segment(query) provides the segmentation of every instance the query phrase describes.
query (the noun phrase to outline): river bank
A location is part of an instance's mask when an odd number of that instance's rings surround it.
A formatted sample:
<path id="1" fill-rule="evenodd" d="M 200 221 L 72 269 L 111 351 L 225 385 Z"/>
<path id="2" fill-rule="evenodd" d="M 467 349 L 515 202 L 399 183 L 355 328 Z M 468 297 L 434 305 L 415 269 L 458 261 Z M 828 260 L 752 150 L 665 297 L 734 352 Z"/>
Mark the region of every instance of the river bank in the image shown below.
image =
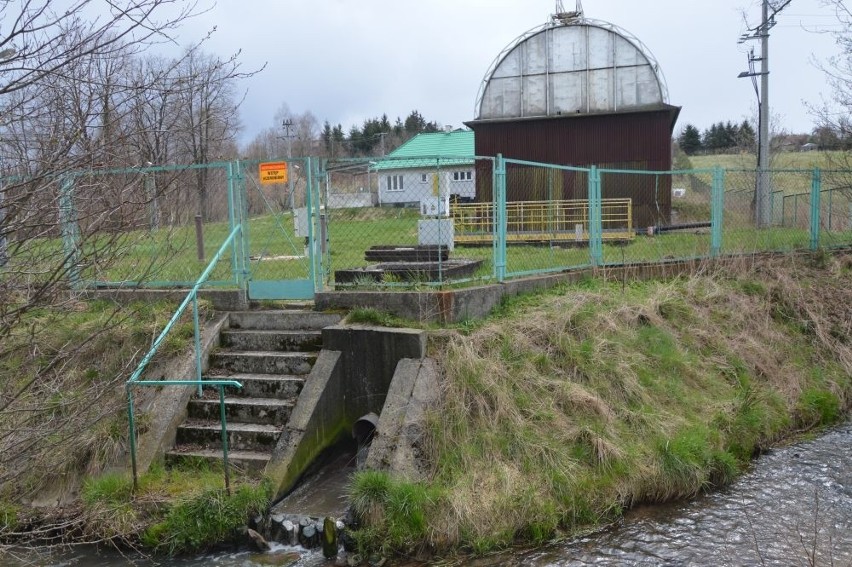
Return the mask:
<path id="1" fill-rule="evenodd" d="M 636 282 L 592 280 L 512 302 L 485 322 L 470 322 L 442 335 L 431 345 L 444 371 L 440 403 L 427 414 L 427 431 L 418 448 L 428 469 L 426 482 L 412 482 L 377 472 L 359 473 L 353 485 L 353 502 L 363 521 L 359 542 L 365 547 L 385 553 L 440 554 L 459 549 L 481 554 L 520 543 L 541 543 L 617 520 L 638 506 L 688 499 L 728 485 L 748 468 L 753 457 L 808 430 L 835 423 L 849 407 L 852 396 L 852 256 L 841 254 L 758 259 L 669 281 Z"/>
<path id="2" fill-rule="evenodd" d="M 480 567 L 505 567 L 519 565 L 534 567 L 561 567 L 595 565 L 653 564 L 658 565 L 709 564 L 808 564 L 811 557 L 820 565 L 852 565 L 852 453 L 847 449 L 852 443 L 852 422 L 847 422 L 815 438 L 769 451 L 755 460 L 753 466 L 730 486 L 691 501 L 638 508 L 628 513 L 616 525 L 589 535 L 542 548 L 506 553 L 489 557 L 460 559 L 456 564 Z M 54 553 L 23 551 L 16 557 L 0 557 L 0 567 L 27 567 L 34 565 L 49 567 L 118 567 L 132 563 L 140 567 L 151 567 L 165 563 L 136 554 L 125 555 L 85 548 Z M 321 552 L 276 546 L 272 553 L 264 555 L 249 551 L 217 553 L 170 559 L 167 564 L 183 567 L 198 567 L 212 564 L 222 567 L 258 567 L 269 564 L 270 557 L 277 557 L 290 567 L 315 567 L 326 564 Z M 390 561 L 388 567 L 400 564 Z"/>
<path id="3" fill-rule="evenodd" d="M 787 439 L 838 421 L 852 399 L 852 254 L 759 259 L 670 281 L 634 282 L 595 279 L 510 301 L 487 319 L 434 331 L 429 348 L 442 370 L 441 400 L 424 415 L 425 434 L 416 447 L 426 481 L 394 477 L 380 470 L 357 474 L 352 484 L 352 500 L 361 521 L 355 539 L 366 556 L 450 556 L 458 552 L 484 554 L 519 544 L 540 544 L 616 521 L 642 505 L 688 499 L 727 485 L 749 468 L 752 458 Z M 121 475 L 92 475 L 83 485 L 83 497 L 73 515 L 82 540 L 110 540 L 180 553 L 232 539 L 269 497 L 262 485 L 247 483 L 238 507 L 221 491 L 218 471 L 206 471 L 199 489 L 198 471 L 156 469 L 135 494 Z M 206 510 L 227 510 L 227 518 L 211 517 Z M 13 518 L 19 526 L 27 511 Z"/>

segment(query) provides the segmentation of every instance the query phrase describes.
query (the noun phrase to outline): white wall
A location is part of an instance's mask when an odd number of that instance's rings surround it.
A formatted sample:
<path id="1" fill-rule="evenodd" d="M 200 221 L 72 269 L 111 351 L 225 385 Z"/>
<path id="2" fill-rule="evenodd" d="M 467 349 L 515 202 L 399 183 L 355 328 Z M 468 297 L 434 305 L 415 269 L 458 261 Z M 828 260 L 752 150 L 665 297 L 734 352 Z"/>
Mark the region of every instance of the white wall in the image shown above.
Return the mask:
<path id="1" fill-rule="evenodd" d="M 379 204 L 410 203 L 418 203 L 424 198 L 435 196 L 442 194 L 457 195 L 463 198 L 471 199 L 475 198 L 475 170 L 473 164 L 463 167 L 455 166 L 451 169 L 438 171 L 438 195 L 435 194 L 435 170 L 427 168 L 421 169 L 399 169 L 380 171 L 378 175 Z M 464 173 L 463 180 L 454 180 L 454 172 Z M 402 177 L 402 190 L 393 190 L 395 175 L 397 188 Z M 388 190 L 388 178 L 391 179 L 391 190 Z M 471 179 L 467 180 L 467 172 L 470 172 Z"/>

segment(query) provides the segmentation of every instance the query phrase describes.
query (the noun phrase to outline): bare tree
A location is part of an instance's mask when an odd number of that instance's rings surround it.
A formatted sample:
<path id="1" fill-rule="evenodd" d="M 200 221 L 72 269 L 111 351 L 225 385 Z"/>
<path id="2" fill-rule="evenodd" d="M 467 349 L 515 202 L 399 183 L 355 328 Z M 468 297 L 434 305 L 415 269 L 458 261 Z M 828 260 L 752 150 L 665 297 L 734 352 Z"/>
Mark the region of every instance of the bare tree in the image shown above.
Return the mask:
<path id="1" fill-rule="evenodd" d="M 839 53 L 828 60 L 818 64 L 826 76 L 830 92 L 829 98 L 820 105 L 810 107 L 817 123 L 816 129 L 822 131 L 823 135 L 830 131 L 838 141 L 838 145 L 843 146 L 845 141 L 852 139 L 852 12 L 844 0 L 823 0 L 823 5 L 833 8 L 840 30 L 831 32 L 839 49 Z"/>
<path id="2" fill-rule="evenodd" d="M 186 19 L 199 12 L 194 2 L 185 0 L 31 0 L 0 0 L 0 488 L 0 500 L 32 497 L 68 470 L 96 472 L 104 457 L 97 448 L 104 438 L 92 433 L 98 424 L 121 418 L 122 386 L 138 351 L 124 353 L 112 373 L 98 374 L 98 354 L 115 347 L 96 344 L 101 333 L 135 315 L 117 306 L 108 310 L 98 328 L 83 329 L 70 341 L 50 345 L 47 337 L 58 320 L 72 315 L 80 306 L 73 282 L 100 276 L 100 271 L 121 259 L 135 239 L 149 238 L 148 227 L 151 199 L 178 184 L 157 176 L 155 194 L 145 191 L 149 177 L 141 167 L 187 159 L 199 164 L 232 151 L 238 103 L 234 81 L 242 76 L 236 56 L 223 61 L 201 53 L 201 41 L 173 59 L 145 56 L 152 46 L 175 43 L 170 37 Z M 97 377 L 83 382 L 75 366 L 88 363 Z M 153 257 L 133 268 L 142 273 L 155 267 Z M 104 174 L 101 167 L 119 168 L 123 173 Z M 79 451 L 69 458 L 69 447 Z M 184 153 L 195 146 L 197 154 Z"/>
<path id="3" fill-rule="evenodd" d="M 189 51 L 185 55 L 179 68 L 180 73 L 178 95 L 179 106 L 177 110 L 179 114 L 177 127 L 182 155 L 188 163 L 201 164 L 230 157 L 235 153 L 237 135 L 240 129 L 238 110 L 241 100 L 237 98 L 235 80 L 250 76 L 256 72 L 240 72 L 239 53 L 226 60 L 196 51 Z M 198 200 L 198 212 L 206 222 L 211 216 L 208 181 L 209 169 L 196 169 L 195 174 L 196 189 Z"/>

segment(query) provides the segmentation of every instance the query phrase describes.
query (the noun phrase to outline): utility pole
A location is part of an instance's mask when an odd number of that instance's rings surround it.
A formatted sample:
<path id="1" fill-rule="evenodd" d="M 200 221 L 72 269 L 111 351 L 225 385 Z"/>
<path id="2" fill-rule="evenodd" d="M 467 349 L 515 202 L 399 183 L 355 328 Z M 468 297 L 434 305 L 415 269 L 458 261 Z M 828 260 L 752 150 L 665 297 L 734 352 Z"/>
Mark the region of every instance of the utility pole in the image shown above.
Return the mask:
<path id="1" fill-rule="evenodd" d="M 287 158 L 288 188 L 288 201 L 290 210 L 294 211 L 294 197 L 293 174 L 294 167 L 292 165 L 292 137 L 290 129 L 293 125 L 291 118 L 287 118 L 282 121 L 282 126 L 285 130 L 285 137 L 287 141 Z"/>
<path id="2" fill-rule="evenodd" d="M 758 159 L 759 163 L 758 174 L 759 178 L 756 202 L 757 228 L 765 228 L 770 226 L 772 221 L 772 192 L 770 175 L 768 171 L 769 163 L 769 146 L 770 142 L 769 111 L 769 0 L 763 0 L 762 10 L 761 57 L 761 102 L 759 110 L 760 142 Z"/>
<path id="3" fill-rule="evenodd" d="M 761 55 L 759 59 L 749 56 L 749 71 L 740 73 L 738 78 L 761 76 L 760 90 L 758 94 L 758 111 L 759 117 L 758 140 L 757 180 L 755 200 L 755 223 L 758 228 L 765 228 L 772 225 L 772 194 L 771 175 L 769 170 L 770 120 L 769 89 L 769 31 L 776 25 L 775 16 L 793 1 L 785 0 L 777 7 L 772 6 L 769 0 L 763 0 L 761 24 L 742 36 L 739 42 L 755 40 L 761 40 Z M 762 63 L 760 72 L 754 72 L 753 63 L 756 59 Z"/>

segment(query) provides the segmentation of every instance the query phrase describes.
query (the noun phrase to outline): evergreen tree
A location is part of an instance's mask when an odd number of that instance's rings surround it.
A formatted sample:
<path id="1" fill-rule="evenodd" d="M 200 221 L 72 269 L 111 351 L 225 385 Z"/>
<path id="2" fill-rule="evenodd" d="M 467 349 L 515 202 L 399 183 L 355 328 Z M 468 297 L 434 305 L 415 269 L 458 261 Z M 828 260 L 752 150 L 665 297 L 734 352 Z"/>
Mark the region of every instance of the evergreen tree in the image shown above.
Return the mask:
<path id="1" fill-rule="evenodd" d="M 705 149 L 711 151 L 719 149 L 720 145 L 719 125 L 714 122 L 709 129 L 705 130 L 702 136 L 702 144 Z"/>
<path id="2" fill-rule="evenodd" d="M 740 149 L 753 152 L 756 147 L 756 134 L 754 129 L 750 123 L 745 119 L 739 127 L 737 137 L 737 145 Z"/>
<path id="3" fill-rule="evenodd" d="M 322 141 L 326 151 L 327 155 L 331 155 L 332 153 L 333 130 L 327 119 L 324 123 L 321 135 Z"/>
<path id="4" fill-rule="evenodd" d="M 413 110 L 405 120 L 404 123 L 404 128 L 407 133 L 412 136 L 422 132 L 425 130 L 427 124 L 425 120 L 417 110 Z"/>
<path id="5" fill-rule="evenodd" d="M 739 131 L 738 127 L 729 120 L 725 124 L 722 130 L 722 149 L 730 149 L 735 148 L 738 144 L 738 135 Z"/>
<path id="6" fill-rule="evenodd" d="M 693 124 L 687 124 L 677 139 L 678 144 L 683 152 L 689 155 L 693 155 L 702 149 L 702 144 L 701 135 L 698 129 Z"/>

